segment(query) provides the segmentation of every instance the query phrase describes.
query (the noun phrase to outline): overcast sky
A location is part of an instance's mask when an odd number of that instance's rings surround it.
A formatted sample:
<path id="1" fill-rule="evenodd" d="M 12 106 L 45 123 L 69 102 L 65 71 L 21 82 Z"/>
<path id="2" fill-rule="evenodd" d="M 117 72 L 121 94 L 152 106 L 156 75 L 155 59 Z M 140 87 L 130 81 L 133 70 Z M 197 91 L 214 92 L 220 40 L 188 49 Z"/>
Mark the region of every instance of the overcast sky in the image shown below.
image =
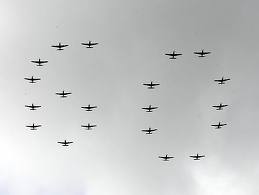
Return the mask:
<path id="1" fill-rule="evenodd" d="M 258 138 L 259 94 L 258 90 L 259 14 L 257 1 L 224 0 L 109 0 L 81 0 L 73 1 L 51 0 L 38 1 L 32 0 L 0 0 L 0 55 L 1 121 L 0 136 L 0 195 L 145 195 L 166 195 L 170 194 L 187 195 L 254 195 L 259 193 Z M 164 54 L 175 50 L 183 54 L 176 60 L 170 60 Z M 202 49 L 213 52 L 205 58 L 199 58 L 192 53 Z M 154 90 L 148 90 L 142 83 L 152 81 L 162 84 Z M 95 48 L 87 49 L 79 43 L 89 41 L 100 42 Z M 31 85 L 22 78 L 31 76 L 40 77 L 41 81 Z M 152 113 L 147 113 L 140 108 L 151 104 L 160 107 Z M 99 108 L 90 113 L 79 108 L 88 104 L 97 105 Z M 40 59 L 50 61 L 44 67 L 38 67 L 29 61 Z M 70 45 L 62 51 L 58 51 L 50 46 L 60 42 Z M 232 78 L 226 85 L 219 85 L 212 80 L 223 77 Z M 88 123 L 98 124 L 93 131 L 82 130 L 81 125 Z M 63 90 L 73 93 L 70 97 L 63 99 L 54 94 Z M 222 111 L 216 111 L 212 106 L 221 102 L 230 105 Z M 227 123 L 222 129 L 216 130 L 209 126 L 220 121 Z M 36 131 L 31 131 L 24 126 L 34 123 L 43 125 Z M 30 111 L 24 106 L 33 103 L 43 107 L 35 111 Z M 158 156 L 167 154 L 176 157 L 168 162 L 161 161 Z M 207 156 L 199 161 L 193 161 L 189 156 L 198 153 Z M 149 127 L 157 128 L 153 135 L 146 135 L 141 130 Z M 66 140 L 75 142 L 68 147 L 63 147 L 56 142 Z"/>

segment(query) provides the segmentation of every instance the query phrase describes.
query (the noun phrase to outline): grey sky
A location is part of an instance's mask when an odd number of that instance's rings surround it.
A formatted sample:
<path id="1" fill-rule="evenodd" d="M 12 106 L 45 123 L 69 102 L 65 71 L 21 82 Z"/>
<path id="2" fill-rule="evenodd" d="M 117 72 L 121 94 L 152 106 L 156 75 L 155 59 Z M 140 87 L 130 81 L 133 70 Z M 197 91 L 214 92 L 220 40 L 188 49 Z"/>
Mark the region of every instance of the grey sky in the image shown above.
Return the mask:
<path id="1" fill-rule="evenodd" d="M 118 0 L 72 1 L 51 0 L 39 1 L 26 0 L 22 1 L 2 0 L 0 6 L 1 45 L 0 50 L 1 59 L 0 72 L 1 102 L 0 159 L 0 195 L 52 195 L 57 194 L 72 195 L 153 195 L 157 194 L 208 195 L 254 195 L 259 193 L 258 182 L 258 124 L 259 108 L 257 87 L 258 81 L 258 37 L 259 31 L 258 20 L 258 2 L 254 1 L 171 0 L 157 1 Z M 153 91 L 148 90 L 141 84 L 152 80 L 162 84 Z M 170 60 L 163 54 L 175 50 L 184 54 L 176 60 Z M 59 52 L 49 46 L 60 42 L 71 45 L 63 51 Z M 223 76 L 231 78 L 230 82 L 221 87 L 212 81 Z M 101 43 L 93 49 L 87 49 L 79 44 L 91 40 Z M 213 52 L 205 58 L 198 58 L 192 53 L 202 49 Z M 27 110 L 23 105 L 32 103 L 41 104 L 42 108 L 34 112 Z M 34 122 L 44 125 L 37 131 L 30 131 L 24 126 Z M 43 79 L 35 85 L 29 84 L 22 78 L 33 76 Z M 221 102 L 231 105 L 222 111 L 215 111 L 211 106 Z M 83 111 L 80 107 L 89 104 L 97 105 L 98 109 L 91 113 Z M 153 113 L 146 113 L 140 108 L 151 104 L 160 108 Z M 97 123 L 97 128 L 92 131 L 85 131 L 79 126 L 89 123 Z M 150 136 L 143 134 L 140 130 L 150 126 L 159 130 Z M 50 61 L 44 67 L 37 67 L 29 61 L 39 59 Z M 64 90 L 74 93 L 66 99 L 58 98 L 55 93 Z M 220 121 L 229 124 L 221 130 L 215 130 L 209 126 Z M 187 156 L 198 153 L 205 154 L 206 158 L 196 162 Z M 165 163 L 156 157 L 167 154 L 175 156 L 173 160 Z M 55 143 L 65 139 L 75 142 L 67 148 Z"/>

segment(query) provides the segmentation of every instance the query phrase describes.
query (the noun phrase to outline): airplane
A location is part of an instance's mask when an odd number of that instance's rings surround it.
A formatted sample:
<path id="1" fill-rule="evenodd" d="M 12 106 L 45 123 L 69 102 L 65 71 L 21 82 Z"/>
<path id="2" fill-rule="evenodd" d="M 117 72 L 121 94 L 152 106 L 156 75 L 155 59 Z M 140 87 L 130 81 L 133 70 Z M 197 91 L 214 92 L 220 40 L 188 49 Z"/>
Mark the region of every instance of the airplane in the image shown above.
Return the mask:
<path id="1" fill-rule="evenodd" d="M 83 45 L 88 47 L 85 48 L 94 48 L 91 46 L 99 44 L 97 43 L 93 43 L 90 41 L 87 43 L 80 43 Z"/>
<path id="2" fill-rule="evenodd" d="M 69 92 L 64 92 L 64 90 L 60 93 L 56 93 L 56 95 L 60 95 L 61 98 L 63 98 L 67 97 L 67 95 L 73 94 Z"/>
<path id="3" fill-rule="evenodd" d="M 221 127 L 227 125 L 227 124 L 223 123 L 225 124 L 223 124 L 219 122 L 220 123 L 216 124 L 210 125 L 216 128 L 217 129 L 223 128 Z"/>
<path id="4" fill-rule="evenodd" d="M 227 81 L 231 79 L 224 79 L 224 77 L 220 78 L 222 79 L 217 79 L 213 81 L 218 82 L 218 84 L 225 84 L 226 80 Z"/>
<path id="5" fill-rule="evenodd" d="M 153 83 L 153 81 L 149 82 L 151 83 L 145 83 L 142 85 L 148 86 L 148 89 L 154 89 L 154 87 L 159 85 L 161 85 L 157 83 Z"/>
<path id="6" fill-rule="evenodd" d="M 70 146 L 68 145 L 74 142 L 67 142 L 66 140 L 62 142 L 56 142 L 62 144 L 62 146 Z"/>
<path id="7" fill-rule="evenodd" d="M 40 59 L 37 61 L 31 61 L 32 63 L 36 63 L 38 67 L 39 66 L 44 66 L 41 64 L 48 63 L 48 61 L 41 61 Z"/>
<path id="8" fill-rule="evenodd" d="M 149 107 L 145 107 L 141 108 L 148 111 L 145 112 L 153 112 L 153 110 L 159 108 L 157 107 L 152 107 L 150 104 Z"/>
<path id="9" fill-rule="evenodd" d="M 26 127 L 32 128 L 29 130 L 37 130 L 37 128 L 43 126 L 41 125 L 35 125 L 33 122 L 33 125 L 27 125 Z"/>
<path id="10" fill-rule="evenodd" d="M 166 156 L 159 156 L 159 158 L 161 158 L 165 161 L 170 161 L 168 160 L 175 157 L 168 156 L 166 153 Z"/>
<path id="11" fill-rule="evenodd" d="M 30 110 L 36 110 L 36 108 L 40 108 L 42 106 L 37 106 L 32 103 L 32 105 L 26 105 L 24 106 L 30 108 Z"/>
<path id="12" fill-rule="evenodd" d="M 193 160 L 201 160 L 199 159 L 206 156 L 204 155 L 199 155 L 197 152 L 197 155 L 189 156 L 190 157 L 195 159 Z"/>
<path id="13" fill-rule="evenodd" d="M 169 54 L 171 53 L 167 53 L 164 55 L 171 56 L 169 59 L 176 59 L 176 55 L 177 56 L 183 55 L 180 53 L 176 53 L 174 50 L 173 53 Z"/>
<path id="14" fill-rule="evenodd" d="M 87 106 L 80 107 L 87 110 L 85 111 L 94 111 L 91 109 L 97 108 L 97 106 L 90 106 L 90 104 Z"/>
<path id="15" fill-rule="evenodd" d="M 153 134 L 151 133 L 157 130 L 158 129 L 152 129 L 150 127 L 147 129 L 143 129 L 142 131 L 147 133 L 145 134 Z"/>
<path id="16" fill-rule="evenodd" d="M 57 45 L 53 45 L 50 47 L 59 48 L 56 50 L 65 50 L 63 48 L 68 46 L 70 45 L 62 45 L 59 41 L 59 44 Z"/>
<path id="17" fill-rule="evenodd" d="M 41 80 L 40 78 L 34 78 L 33 76 L 30 78 L 24 78 L 25 80 L 29 80 L 30 82 L 28 83 L 37 83 L 34 81 Z"/>
<path id="18" fill-rule="evenodd" d="M 96 127 L 98 125 L 90 125 L 89 123 L 86 125 L 82 125 L 80 126 L 88 129 L 86 130 L 92 130 L 92 127 Z"/>
<path id="19" fill-rule="evenodd" d="M 220 103 L 219 105 L 211 106 L 214 107 L 217 109 L 215 110 L 223 110 L 223 107 L 227 107 L 228 105 Z"/>
<path id="20" fill-rule="evenodd" d="M 199 56 L 197 57 L 205 57 L 205 55 L 212 53 L 210 52 L 204 52 L 204 50 L 200 51 L 202 52 L 194 52 L 194 54 L 198 54 Z"/>

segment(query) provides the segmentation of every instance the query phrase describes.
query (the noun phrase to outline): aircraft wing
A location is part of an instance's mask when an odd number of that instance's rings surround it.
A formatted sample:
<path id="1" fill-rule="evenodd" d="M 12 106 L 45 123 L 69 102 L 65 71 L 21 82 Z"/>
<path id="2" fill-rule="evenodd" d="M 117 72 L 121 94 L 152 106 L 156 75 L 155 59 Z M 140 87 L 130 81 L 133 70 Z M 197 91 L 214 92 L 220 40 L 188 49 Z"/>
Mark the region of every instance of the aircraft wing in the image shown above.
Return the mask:
<path id="1" fill-rule="evenodd" d="M 171 56 L 175 56 L 175 54 L 166 54 L 164 55 Z"/>
<path id="2" fill-rule="evenodd" d="M 51 47 L 59 48 L 59 45 L 52 45 Z"/>
<path id="3" fill-rule="evenodd" d="M 60 45 L 60 47 L 66 47 L 70 45 L 68 45 Z"/>
<path id="4" fill-rule="evenodd" d="M 202 52 L 194 52 L 194 54 L 202 55 Z M 203 54 L 204 54 L 204 53 L 203 52 Z"/>

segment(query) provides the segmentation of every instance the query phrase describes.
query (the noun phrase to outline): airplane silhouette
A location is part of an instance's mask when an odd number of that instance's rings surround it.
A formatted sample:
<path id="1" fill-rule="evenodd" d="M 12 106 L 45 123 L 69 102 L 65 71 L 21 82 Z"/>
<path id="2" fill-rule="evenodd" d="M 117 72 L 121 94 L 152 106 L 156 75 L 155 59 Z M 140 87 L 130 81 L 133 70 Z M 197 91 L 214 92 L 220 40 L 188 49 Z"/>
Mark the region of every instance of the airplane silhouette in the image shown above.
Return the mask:
<path id="1" fill-rule="evenodd" d="M 142 131 L 147 133 L 145 134 L 154 134 L 151 132 L 157 131 L 157 129 L 151 129 L 151 127 L 147 128 L 149 129 L 143 129 Z"/>
<path id="2" fill-rule="evenodd" d="M 92 128 L 98 126 L 96 125 L 90 125 L 89 123 L 86 125 L 81 125 L 81 127 L 86 128 L 88 129 L 86 130 L 92 130 Z"/>
<path id="3" fill-rule="evenodd" d="M 217 79 L 213 81 L 218 82 L 218 84 L 225 84 L 225 82 L 231 80 L 229 79 L 224 79 L 224 77 L 220 78 L 222 79 Z"/>
<path id="4" fill-rule="evenodd" d="M 161 85 L 157 83 L 153 83 L 153 81 L 149 82 L 151 83 L 145 83 L 142 85 L 148 86 L 148 89 L 154 89 L 154 87 L 159 85 Z"/>
<path id="5" fill-rule="evenodd" d="M 63 145 L 61 146 L 70 146 L 68 145 L 74 142 L 67 142 L 66 140 L 62 142 L 56 142 Z"/>
<path id="6" fill-rule="evenodd" d="M 24 106 L 30 108 L 30 110 L 36 110 L 36 109 L 41 107 L 42 106 L 37 106 L 32 103 L 32 105 L 26 105 Z"/>
<path id="7" fill-rule="evenodd" d="M 91 46 L 97 45 L 99 43 L 94 43 L 90 41 L 87 43 L 80 43 L 83 45 L 88 47 L 85 48 L 94 48 Z"/>
<path id="8" fill-rule="evenodd" d="M 183 55 L 180 53 L 176 53 L 174 50 L 173 53 L 169 54 L 171 53 L 167 53 L 164 55 L 171 56 L 169 59 L 176 59 L 176 55 L 177 56 Z"/>
<path id="9" fill-rule="evenodd" d="M 64 90 L 60 93 L 56 93 L 56 95 L 58 95 L 62 98 L 66 98 L 68 94 L 69 95 L 73 93 L 68 92 L 64 92 Z"/>
<path id="10" fill-rule="evenodd" d="M 68 46 L 70 45 L 64 45 L 59 42 L 59 44 L 57 45 L 53 45 L 50 47 L 59 48 L 56 50 L 65 50 L 63 48 Z"/>
<path id="11" fill-rule="evenodd" d="M 202 52 L 194 52 L 194 54 L 200 55 L 197 57 L 205 57 L 205 55 L 212 53 L 210 52 L 204 52 L 204 50 L 200 51 Z"/>
<path id="12" fill-rule="evenodd" d="M 223 110 L 223 108 L 228 106 L 228 105 L 220 103 L 219 105 L 211 106 L 214 107 L 217 109 L 215 110 Z"/>
<path id="13" fill-rule="evenodd" d="M 43 126 L 41 125 L 35 125 L 34 123 L 31 125 L 27 125 L 26 127 L 32 128 L 29 130 L 37 130 L 37 128 Z"/>
<path id="14" fill-rule="evenodd" d="M 197 155 L 189 156 L 190 157 L 194 159 L 195 160 L 201 160 L 199 159 L 205 157 L 205 155 L 199 155 L 197 152 Z"/>
<path id="15" fill-rule="evenodd" d="M 158 157 L 163 159 L 163 161 L 170 161 L 168 160 L 175 157 L 168 156 L 168 154 L 165 155 L 167 156 L 160 156 Z"/>
<path id="16" fill-rule="evenodd" d="M 39 59 L 38 61 L 31 61 L 32 63 L 36 63 L 38 67 L 39 66 L 43 66 L 44 63 L 48 63 L 48 61 L 43 61 Z"/>
<path id="17" fill-rule="evenodd" d="M 149 107 L 143 107 L 142 109 L 146 110 L 146 112 L 153 112 L 153 110 L 159 108 L 157 107 L 152 107 L 150 104 Z"/>
<path id="18" fill-rule="evenodd" d="M 97 108 L 97 106 L 90 106 L 90 104 L 87 106 L 82 106 L 81 108 L 86 110 L 87 111 L 93 111 L 94 108 Z"/>
<path id="19" fill-rule="evenodd" d="M 228 124 L 223 124 L 220 122 L 217 124 L 210 125 L 216 128 L 214 129 L 219 129 Z"/>
<path id="20" fill-rule="evenodd" d="M 30 78 L 24 78 L 25 80 L 29 80 L 30 82 L 28 83 L 37 83 L 34 81 L 41 80 L 40 78 L 34 78 L 33 76 Z"/>

